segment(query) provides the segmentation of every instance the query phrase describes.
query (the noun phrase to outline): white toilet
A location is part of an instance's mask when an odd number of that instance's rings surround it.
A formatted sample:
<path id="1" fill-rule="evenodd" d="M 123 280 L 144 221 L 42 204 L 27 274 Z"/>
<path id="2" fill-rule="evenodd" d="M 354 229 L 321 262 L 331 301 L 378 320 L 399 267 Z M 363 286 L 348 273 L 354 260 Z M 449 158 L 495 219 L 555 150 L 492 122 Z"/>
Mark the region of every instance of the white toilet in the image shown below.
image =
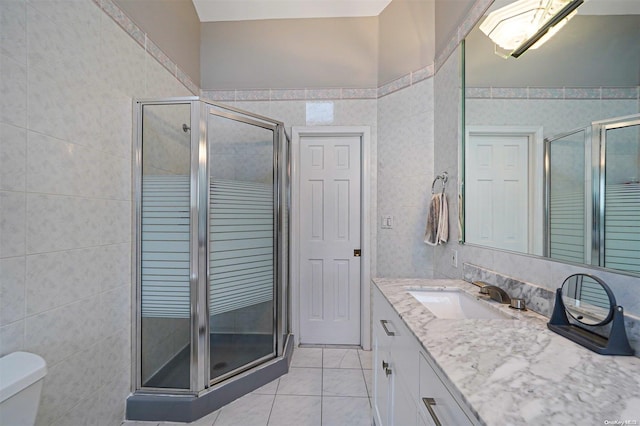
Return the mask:
<path id="1" fill-rule="evenodd" d="M 36 417 L 39 404 L 43 380 L 47 372 L 45 360 L 37 355 L 25 352 L 15 352 L 0 358 L 0 425 L 15 426 L 31 426 L 35 424 Z"/>

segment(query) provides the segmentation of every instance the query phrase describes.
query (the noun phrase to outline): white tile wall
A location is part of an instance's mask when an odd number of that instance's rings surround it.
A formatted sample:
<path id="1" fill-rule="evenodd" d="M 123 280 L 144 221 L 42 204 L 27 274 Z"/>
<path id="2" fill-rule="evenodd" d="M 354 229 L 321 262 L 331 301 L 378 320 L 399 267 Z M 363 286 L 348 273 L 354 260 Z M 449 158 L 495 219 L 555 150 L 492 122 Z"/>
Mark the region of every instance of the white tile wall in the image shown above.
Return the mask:
<path id="1" fill-rule="evenodd" d="M 0 189 L 7 190 L 20 191 L 25 189 L 26 146 L 27 138 L 25 129 L 8 124 L 0 123 Z"/>
<path id="2" fill-rule="evenodd" d="M 115 425 L 123 420 L 125 399 L 130 390 L 131 364 L 131 189 L 132 97 L 188 96 L 192 93 L 150 55 L 91 0 L 0 0 L 0 356 L 16 350 L 27 350 L 45 357 L 48 368 L 37 425 L 68 424 Z"/>
<path id="3" fill-rule="evenodd" d="M 423 242 L 431 184 L 434 174 L 433 78 L 429 78 L 416 84 L 378 99 L 378 203 L 377 214 L 373 221 L 378 229 L 377 250 L 377 276 L 392 277 L 433 277 L 433 249 Z M 393 229 L 380 229 L 381 217 L 391 214 L 394 218 Z"/>

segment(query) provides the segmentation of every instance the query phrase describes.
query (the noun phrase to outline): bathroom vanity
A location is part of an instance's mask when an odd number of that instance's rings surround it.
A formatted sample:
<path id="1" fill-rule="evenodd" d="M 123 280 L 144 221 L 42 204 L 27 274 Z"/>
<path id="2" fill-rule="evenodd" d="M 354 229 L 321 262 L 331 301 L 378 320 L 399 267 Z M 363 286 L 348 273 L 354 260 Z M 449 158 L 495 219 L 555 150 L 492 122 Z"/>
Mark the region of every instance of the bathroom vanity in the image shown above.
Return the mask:
<path id="1" fill-rule="evenodd" d="M 598 355 L 548 330 L 546 324 L 548 319 L 531 311 L 518 311 L 492 301 L 480 300 L 474 303 L 485 304 L 497 314 L 492 318 L 438 318 L 409 291 L 444 289 L 476 298 L 479 288 L 461 280 L 397 279 L 378 278 L 373 280 L 373 315 L 374 385 L 373 416 L 376 425 L 514 425 L 567 423 L 574 424 L 603 424 L 607 421 L 629 421 L 633 424 L 640 424 L 640 359 L 635 357 L 607 356 Z"/>

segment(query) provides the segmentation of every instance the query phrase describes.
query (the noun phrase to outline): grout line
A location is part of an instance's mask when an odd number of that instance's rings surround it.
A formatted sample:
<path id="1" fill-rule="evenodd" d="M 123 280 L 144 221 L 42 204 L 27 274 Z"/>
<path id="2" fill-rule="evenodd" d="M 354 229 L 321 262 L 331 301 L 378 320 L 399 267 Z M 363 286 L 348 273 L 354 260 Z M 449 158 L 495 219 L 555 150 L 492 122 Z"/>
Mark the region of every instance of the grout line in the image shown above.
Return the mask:
<path id="1" fill-rule="evenodd" d="M 324 395 L 324 354 L 325 350 L 323 347 L 321 358 L 322 362 L 321 379 L 321 394 L 320 415 L 320 425 L 322 426 L 323 424 L 323 420 L 322 415 L 323 411 Z"/>
<path id="2" fill-rule="evenodd" d="M 27 257 L 28 239 L 27 222 L 28 212 L 27 197 L 29 157 L 30 136 L 29 132 L 31 112 L 30 92 L 32 89 L 30 82 L 30 77 L 32 77 L 31 64 L 29 52 L 31 52 L 30 33 L 31 27 L 29 16 L 30 4 L 25 3 L 24 12 L 26 53 L 25 64 L 24 62 L 25 69 L 26 87 L 25 102 L 26 114 L 24 122 L 25 131 L 24 152 L 25 156 L 24 161 L 24 201 L 23 205 L 24 209 L 24 234 L 23 238 L 24 246 L 24 253 L 23 251 L 24 260 L 23 309 L 22 318 L 19 319 L 22 321 L 22 341 L 20 346 L 20 350 L 26 350 L 27 346 L 27 311 L 28 307 L 27 280 Z"/>
<path id="3" fill-rule="evenodd" d="M 267 421 L 267 426 L 268 426 L 273 412 L 273 409 L 275 405 L 275 400 L 278 394 L 277 392 L 279 387 L 279 377 L 278 379 L 278 383 L 276 387 L 275 393 L 274 393 L 272 402 L 269 414 Z"/>

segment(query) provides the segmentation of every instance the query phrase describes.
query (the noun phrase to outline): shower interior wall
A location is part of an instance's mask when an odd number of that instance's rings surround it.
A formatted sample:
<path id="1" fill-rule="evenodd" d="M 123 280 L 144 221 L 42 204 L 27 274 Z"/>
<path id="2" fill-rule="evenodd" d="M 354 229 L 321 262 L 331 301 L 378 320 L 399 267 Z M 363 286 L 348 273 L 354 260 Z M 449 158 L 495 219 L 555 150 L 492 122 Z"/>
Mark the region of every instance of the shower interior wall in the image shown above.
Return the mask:
<path id="1" fill-rule="evenodd" d="M 125 400 L 131 389 L 131 230 L 132 98 L 141 97 L 191 96 L 191 92 L 92 1 L 4 1 L 0 1 L 0 289 L 0 356 L 20 349 L 44 356 L 48 367 L 37 420 L 37 425 L 67 425 L 71 424 L 118 425 L 123 420 Z"/>

